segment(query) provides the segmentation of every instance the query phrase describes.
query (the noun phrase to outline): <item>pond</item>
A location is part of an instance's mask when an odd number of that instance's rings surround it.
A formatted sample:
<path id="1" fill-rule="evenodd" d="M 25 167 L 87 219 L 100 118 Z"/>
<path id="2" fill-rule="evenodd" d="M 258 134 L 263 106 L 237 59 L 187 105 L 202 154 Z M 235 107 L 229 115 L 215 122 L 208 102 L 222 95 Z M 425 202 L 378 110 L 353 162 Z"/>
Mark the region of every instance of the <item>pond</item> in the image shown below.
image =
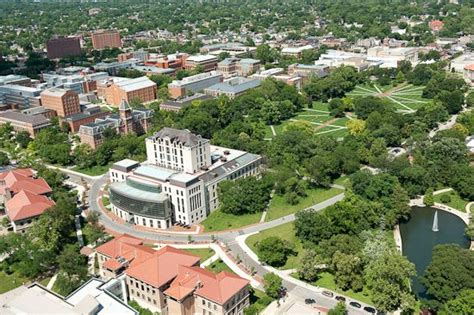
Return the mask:
<path id="1" fill-rule="evenodd" d="M 423 275 L 432 258 L 432 251 L 433 247 L 439 244 L 455 243 L 464 248 L 468 248 L 470 243 L 464 232 L 465 228 L 465 224 L 463 220 L 455 215 L 444 211 L 429 207 L 412 207 L 411 218 L 406 222 L 400 224 L 400 231 L 402 239 L 402 245 L 403 255 L 415 264 L 418 277 Z M 419 298 L 426 298 L 425 289 L 416 277 L 412 281 L 412 290 Z M 438 232 L 433 232 L 433 222 L 436 210 L 438 213 Z"/>

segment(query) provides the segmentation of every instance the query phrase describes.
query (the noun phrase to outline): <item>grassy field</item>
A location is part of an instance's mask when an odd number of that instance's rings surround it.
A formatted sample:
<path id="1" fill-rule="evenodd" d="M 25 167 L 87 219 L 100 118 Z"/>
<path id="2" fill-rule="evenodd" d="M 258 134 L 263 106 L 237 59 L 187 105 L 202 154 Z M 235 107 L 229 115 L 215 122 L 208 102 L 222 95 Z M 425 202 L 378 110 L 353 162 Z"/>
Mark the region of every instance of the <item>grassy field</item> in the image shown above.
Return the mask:
<path id="1" fill-rule="evenodd" d="M 209 258 L 213 256 L 215 254 L 214 250 L 213 250 L 209 248 L 195 248 L 197 249 L 192 248 L 189 249 L 183 249 L 186 251 L 192 254 L 200 257 L 201 263 L 205 261 Z"/>
<path id="2" fill-rule="evenodd" d="M 258 290 L 253 290 L 250 296 L 250 304 L 255 306 L 258 315 L 259 314 L 274 300 L 272 298 L 267 295 L 262 291 Z"/>
<path id="3" fill-rule="evenodd" d="M 286 202 L 284 196 L 282 196 L 275 194 L 272 200 L 266 217 L 266 221 L 270 221 L 279 218 L 296 212 L 296 211 L 304 209 L 328 199 L 337 195 L 343 191 L 339 189 L 333 188 L 326 189 L 320 188 L 316 188 L 307 190 L 307 196 L 300 199 L 299 203 L 295 205 L 291 205 Z"/>
<path id="4" fill-rule="evenodd" d="M 293 223 L 289 222 L 280 226 L 262 231 L 247 238 L 246 243 L 254 252 L 258 254 L 256 247 L 257 243 L 262 240 L 268 237 L 273 236 L 278 236 L 283 239 L 288 241 L 294 245 L 294 249 L 297 255 L 288 257 L 286 264 L 278 269 L 283 269 L 281 270 L 297 268 L 299 262 L 300 256 L 303 251 L 302 243 L 300 241 L 295 235 Z"/>
<path id="5" fill-rule="evenodd" d="M 222 271 L 226 271 L 231 273 L 235 273 L 230 269 L 230 267 L 225 264 L 221 259 L 219 259 L 207 267 L 206 268 L 206 269 L 213 272 L 218 273 Z"/>
<path id="6" fill-rule="evenodd" d="M 441 203 L 458 210 L 464 212 L 466 211 L 466 206 L 469 202 L 461 198 L 457 192 L 453 191 L 450 191 L 440 194 L 434 196 L 434 201 L 437 203 Z M 447 203 L 443 203 L 441 200 L 442 196 L 449 196 L 451 200 L 451 201 Z"/>
<path id="7" fill-rule="evenodd" d="M 376 84 L 366 84 L 357 86 L 353 91 L 346 95 L 353 98 L 360 97 L 374 96 L 386 99 L 389 103 L 393 105 L 396 110 L 405 111 L 413 111 L 428 103 L 430 99 L 423 98 L 422 93 L 425 86 L 413 86 L 413 85 L 404 83 L 395 87 L 391 85 L 382 87 Z"/>
<path id="8" fill-rule="evenodd" d="M 203 221 L 201 223 L 205 228 L 205 232 L 214 231 L 220 231 L 230 229 L 234 229 L 259 222 L 261 217 L 262 213 L 249 214 L 237 216 L 237 215 L 228 214 L 224 213 L 219 210 L 213 212 Z"/>
<path id="9" fill-rule="evenodd" d="M 4 293 L 20 286 L 24 283 L 28 281 L 27 279 L 20 276 L 19 274 L 15 273 L 9 275 L 2 271 L 0 271 L 0 294 Z"/>
<path id="10" fill-rule="evenodd" d="M 312 108 L 306 108 L 302 111 L 298 113 L 293 117 L 277 125 L 273 126 L 277 135 L 283 132 L 288 125 L 293 122 L 302 121 L 308 122 L 313 126 L 315 135 L 323 134 L 339 138 L 339 137 L 343 137 L 348 133 L 345 125 L 348 120 L 347 118 L 335 118 L 329 115 L 328 103 L 314 102 Z M 266 126 L 265 137 L 268 138 L 274 137 L 270 126 Z"/>
<path id="11" fill-rule="evenodd" d="M 39 283 L 45 287 L 47 287 L 47 286 L 50 281 L 52 277 L 48 277 L 46 278 L 45 278 L 39 281 Z"/>
<path id="12" fill-rule="evenodd" d="M 342 176 L 334 181 L 334 184 L 340 185 L 346 187 L 344 188 L 348 188 L 350 185 L 350 180 L 348 176 Z"/>

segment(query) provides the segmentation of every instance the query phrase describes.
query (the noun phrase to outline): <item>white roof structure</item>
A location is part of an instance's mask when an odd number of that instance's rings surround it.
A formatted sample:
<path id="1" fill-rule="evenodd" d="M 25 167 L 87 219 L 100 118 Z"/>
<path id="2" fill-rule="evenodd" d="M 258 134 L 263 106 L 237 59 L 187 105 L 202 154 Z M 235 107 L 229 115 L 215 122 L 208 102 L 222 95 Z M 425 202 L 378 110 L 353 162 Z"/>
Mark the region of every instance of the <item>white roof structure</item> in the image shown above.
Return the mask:
<path id="1" fill-rule="evenodd" d="M 127 92 L 141 89 L 151 87 L 156 87 L 156 84 L 145 76 L 141 77 L 140 77 L 132 79 L 120 81 L 115 83 L 119 88 Z"/>
<path id="2" fill-rule="evenodd" d="M 187 58 L 186 61 L 201 62 L 216 60 L 216 57 L 212 55 L 194 55 Z"/>
<path id="3" fill-rule="evenodd" d="M 314 49 L 314 47 L 310 45 L 304 45 L 306 46 L 294 47 L 287 47 L 282 49 L 281 52 L 283 54 L 298 54 L 306 50 Z"/>

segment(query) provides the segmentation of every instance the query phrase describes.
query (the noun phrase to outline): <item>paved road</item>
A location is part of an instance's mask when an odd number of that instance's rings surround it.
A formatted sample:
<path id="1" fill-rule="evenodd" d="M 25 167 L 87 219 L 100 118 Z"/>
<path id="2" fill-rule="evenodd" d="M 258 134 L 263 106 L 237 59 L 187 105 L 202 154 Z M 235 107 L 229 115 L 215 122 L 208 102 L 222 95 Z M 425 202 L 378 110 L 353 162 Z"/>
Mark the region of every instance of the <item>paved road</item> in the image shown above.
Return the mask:
<path id="1" fill-rule="evenodd" d="M 251 258 L 240 246 L 236 241 L 236 237 L 261 231 L 281 225 L 295 220 L 294 214 L 293 214 L 274 220 L 250 226 L 237 230 L 212 233 L 216 238 L 221 241 L 229 247 L 235 257 L 239 256 L 244 265 L 249 269 L 253 268 L 258 275 L 262 276 L 268 272 L 263 266 Z M 157 233 L 145 231 L 141 231 L 134 229 L 132 225 L 118 223 L 114 221 L 107 215 L 101 215 L 100 219 L 102 224 L 109 229 L 121 233 L 126 233 L 141 238 L 157 241 L 180 242 L 188 242 L 188 235 L 184 234 Z M 325 307 L 331 308 L 336 305 L 336 301 L 310 290 L 306 288 L 284 280 L 283 285 L 294 295 L 302 299 L 310 297 L 315 299 L 317 303 Z M 91 181 L 91 188 L 89 191 L 89 204 L 92 211 L 101 212 L 98 202 L 99 195 L 102 187 L 107 183 L 108 175 L 105 175 L 97 179 Z M 311 207 L 314 211 L 319 211 L 343 199 L 344 194 L 342 193 Z M 213 241 L 210 233 L 192 235 L 194 241 L 207 242 Z M 349 314 L 366 314 L 364 311 L 353 308 L 348 304 Z"/>

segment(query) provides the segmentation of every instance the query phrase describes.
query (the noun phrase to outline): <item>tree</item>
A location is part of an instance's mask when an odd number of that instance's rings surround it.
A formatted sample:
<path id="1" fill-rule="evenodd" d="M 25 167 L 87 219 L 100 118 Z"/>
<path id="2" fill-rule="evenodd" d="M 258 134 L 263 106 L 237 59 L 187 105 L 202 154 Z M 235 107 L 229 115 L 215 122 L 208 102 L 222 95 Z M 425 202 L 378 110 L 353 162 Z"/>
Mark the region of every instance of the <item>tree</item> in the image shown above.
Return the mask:
<path id="1" fill-rule="evenodd" d="M 20 131 L 16 133 L 15 138 L 16 141 L 22 149 L 27 148 L 28 144 L 32 141 L 32 139 L 27 131 Z"/>
<path id="2" fill-rule="evenodd" d="M 79 248 L 78 245 L 67 244 L 64 248 L 60 255 L 58 257 L 58 265 L 61 271 L 67 275 L 70 280 L 78 282 L 86 279 L 88 271 L 87 268 L 87 258 L 79 252 Z"/>
<path id="3" fill-rule="evenodd" d="M 434 305 L 436 309 L 441 308 L 441 304 L 443 304 L 458 297 L 462 290 L 474 288 L 474 257 L 474 252 L 467 249 L 462 249 L 459 245 L 446 244 L 434 246 L 432 259 L 426 270 L 424 275 L 421 279 L 422 284 L 426 287 L 427 292 L 439 303 Z"/>
<path id="4" fill-rule="evenodd" d="M 405 82 L 406 79 L 404 73 L 401 71 L 400 70 L 397 74 L 396 79 L 395 77 L 395 81 L 398 83 L 402 83 Z"/>
<path id="5" fill-rule="evenodd" d="M 448 315 L 452 314 L 467 315 L 472 314 L 474 307 L 474 289 L 468 289 L 460 292 L 458 296 L 455 298 L 446 302 L 442 309 L 440 310 L 439 315 Z"/>
<path id="6" fill-rule="evenodd" d="M 11 163 L 10 162 L 8 155 L 4 152 L 0 152 L 0 166 L 5 166 Z"/>
<path id="7" fill-rule="evenodd" d="M 346 127 L 347 127 L 350 134 L 355 136 L 363 134 L 363 133 L 366 129 L 366 123 L 364 120 L 360 119 L 352 119 L 348 121 L 347 120 Z"/>
<path id="8" fill-rule="evenodd" d="M 269 296 L 275 299 L 279 298 L 280 296 L 282 285 L 282 280 L 280 277 L 273 273 L 268 273 L 263 276 L 264 287 L 265 293 Z"/>
<path id="9" fill-rule="evenodd" d="M 234 181 L 224 181 L 218 184 L 218 194 L 221 205 L 220 208 L 222 212 L 236 215 L 240 215 L 248 213 L 255 213 L 263 211 L 270 198 L 271 184 L 266 178 L 258 179 L 255 177 L 251 176 L 246 178 L 241 178 Z"/>
<path id="10" fill-rule="evenodd" d="M 403 256 L 396 252 L 386 252 L 375 260 L 371 261 L 365 269 L 365 273 L 364 277 L 368 287 L 372 293 L 372 300 L 377 308 L 383 312 L 392 312 L 399 308 L 406 310 L 414 308 L 415 300 L 411 293 L 409 278 L 415 276 L 416 272 L 414 264 L 410 262 Z"/>
<path id="11" fill-rule="evenodd" d="M 347 313 L 347 309 L 344 302 L 338 302 L 336 306 L 328 311 L 327 315 L 346 315 Z"/>
<path id="12" fill-rule="evenodd" d="M 468 107 L 474 107 L 474 92 L 470 92 L 466 97 L 465 102 Z"/>
<path id="13" fill-rule="evenodd" d="M 430 187 L 425 193 L 424 197 L 423 198 L 423 203 L 427 206 L 433 206 L 434 204 L 434 199 L 433 192 L 434 192 L 433 188 Z"/>
<path id="14" fill-rule="evenodd" d="M 299 278 L 305 280 L 309 282 L 313 282 L 317 280 L 319 273 L 325 266 L 322 258 L 314 250 L 308 249 L 310 250 L 305 250 L 301 258 L 298 270 L 298 274 Z"/>
<path id="15" fill-rule="evenodd" d="M 363 267 L 362 260 L 357 256 L 349 254 L 345 254 L 338 251 L 333 255 L 331 267 L 334 273 L 334 278 L 337 286 L 343 290 L 351 289 L 355 291 L 360 291 L 363 287 L 363 279 L 362 275 L 363 271 Z"/>
<path id="16" fill-rule="evenodd" d="M 272 266 L 277 267 L 283 266 L 286 263 L 288 256 L 294 254 L 294 246 L 286 240 L 282 240 L 279 236 L 271 236 L 259 241 L 256 245 L 258 256 L 260 260 Z"/>

